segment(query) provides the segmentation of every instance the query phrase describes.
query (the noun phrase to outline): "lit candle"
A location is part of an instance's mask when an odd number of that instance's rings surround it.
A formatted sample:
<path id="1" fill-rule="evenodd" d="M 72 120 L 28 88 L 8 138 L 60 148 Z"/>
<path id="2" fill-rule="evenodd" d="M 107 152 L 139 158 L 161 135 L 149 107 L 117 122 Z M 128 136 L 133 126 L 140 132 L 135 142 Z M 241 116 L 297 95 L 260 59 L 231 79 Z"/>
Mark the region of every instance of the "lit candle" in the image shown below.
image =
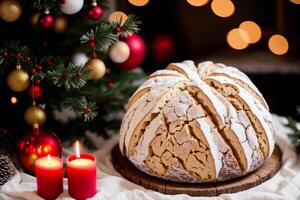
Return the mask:
<path id="1" fill-rule="evenodd" d="M 67 159 L 67 167 L 68 183 L 68 187 L 69 193 L 73 198 L 81 200 L 86 199 L 92 197 L 96 194 L 96 157 L 91 154 L 80 154 L 79 148 L 79 144 L 77 141 L 75 145 L 75 150 L 76 154 L 70 155 Z"/>
<path id="2" fill-rule="evenodd" d="M 35 170 L 37 185 L 37 191 L 38 195 L 48 200 L 54 199 L 60 194 L 63 192 L 63 162 L 60 158 L 48 156 L 40 158 L 41 159 L 36 160 L 35 165 Z"/>

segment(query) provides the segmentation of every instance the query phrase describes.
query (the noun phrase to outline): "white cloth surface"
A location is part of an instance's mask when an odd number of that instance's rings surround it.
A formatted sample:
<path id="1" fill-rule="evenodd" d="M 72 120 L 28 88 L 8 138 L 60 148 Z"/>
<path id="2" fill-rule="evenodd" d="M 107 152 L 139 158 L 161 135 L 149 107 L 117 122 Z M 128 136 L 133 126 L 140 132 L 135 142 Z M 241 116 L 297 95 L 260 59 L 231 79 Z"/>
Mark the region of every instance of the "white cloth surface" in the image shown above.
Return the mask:
<path id="1" fill-rule="evenodd" d="M 292 131 L 283 125 L 287 122 L 286 118 L 275 115 L 273 115 L 276 127 L 274 128 L 277 132 L 277 142 L 283 153 L 283 165 L 281 169 L 274 177 L 260 185 L 245 191 L 231 194 L 223 194 L 217 197 L 191 197 L 187 195 L 164 195 L 155 191 L 149 190 L 130 182 L 121 176 L 112 166 L 110 152 L 112 148 L 118 141 L 118 136 L 116 136 L 104 143 L 94 139 L 99 146 L 99 150 L 94 153 L 97 158 L 97 168 L 98 166 L 97 177 L 98 193 L 91 199 L 110 200 L 152 200 L 156 199 L 171 200 L 203 200 L 207 199 L 214 200 L 262 200 L 294 200 L 300 197 L 300 160 L 293 147 L 288 136 L 288 134 Z M 1 188 L 0 200 L 22 199 L 31 200 L 38 200 L 42 199 L 37 195 L 35 178 L 22 172 L 18 172 L 14 177 Z M 64 179 L 64 192 L 57 198 L 65 200 L 72 199 L 68 194 L 67 185 L 67 179 Z"/>

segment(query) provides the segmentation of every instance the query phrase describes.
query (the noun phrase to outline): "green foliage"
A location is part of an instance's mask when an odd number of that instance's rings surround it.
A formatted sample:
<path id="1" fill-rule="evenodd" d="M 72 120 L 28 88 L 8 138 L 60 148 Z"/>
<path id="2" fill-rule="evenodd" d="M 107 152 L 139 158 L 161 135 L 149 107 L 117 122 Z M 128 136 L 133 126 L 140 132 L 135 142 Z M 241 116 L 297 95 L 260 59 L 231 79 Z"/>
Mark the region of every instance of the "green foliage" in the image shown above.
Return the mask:
<path id="1" fill-rule="evenodd" d="M 50 70 L 46 72 L 46 76 L 51 80 L 53 84 L 60 88 L 63 88 L 67 90 L 73 89 L 77 89 L 81 88 L 86 84 L 89 79 L 90 81 L 90 69 L 80 65 L 76 65 L 71 63 L 70 62 L 66 68 L 63 64 L 58 65 L 55 69 Z"/>

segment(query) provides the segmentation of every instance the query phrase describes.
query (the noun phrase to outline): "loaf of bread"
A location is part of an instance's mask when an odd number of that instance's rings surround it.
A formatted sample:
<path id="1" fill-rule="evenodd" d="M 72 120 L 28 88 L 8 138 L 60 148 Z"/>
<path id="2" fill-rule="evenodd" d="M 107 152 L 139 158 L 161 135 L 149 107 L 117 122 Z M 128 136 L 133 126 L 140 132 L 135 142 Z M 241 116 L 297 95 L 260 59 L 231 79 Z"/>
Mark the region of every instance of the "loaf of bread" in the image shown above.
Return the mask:
<path id="1" fill-rule="evenodd" d="M 120 131 L 120 139 L 119 143 L 121 152 L 139 169 L 153 176 L 173 181 L 197 183 L 222 181 L 242 176 L 258 168 L 271 156 L 275 142 L 275 136 L 272 119 L 268 106 L 262 95 L 248 77 L 236 68 L 208 61 L 200 63 L 196 67 L 193 61 L 185 61 L 181 63 L 172 63 L 166 69 L 157 71 L 150 75 L 146 82 L 142 84 L 129 100 L 127 111 L 123 119 Z"/>

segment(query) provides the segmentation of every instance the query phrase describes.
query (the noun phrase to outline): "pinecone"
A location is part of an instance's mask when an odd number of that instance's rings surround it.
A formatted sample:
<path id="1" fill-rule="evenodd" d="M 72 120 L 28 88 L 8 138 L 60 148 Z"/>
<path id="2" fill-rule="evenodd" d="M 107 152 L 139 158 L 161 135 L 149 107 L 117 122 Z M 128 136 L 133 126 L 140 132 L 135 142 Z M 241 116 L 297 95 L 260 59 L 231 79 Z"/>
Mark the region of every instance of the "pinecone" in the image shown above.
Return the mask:
<path id="1" fill-rule="evenodd" d="M 8 180 L 12 178 L 12 177 L 15 173 L 15 169 L 12 162 L 10 160 L 7 156 L 1 155 L 0 156 L 0 185 L 2 185 L 8 181 Z"/>

